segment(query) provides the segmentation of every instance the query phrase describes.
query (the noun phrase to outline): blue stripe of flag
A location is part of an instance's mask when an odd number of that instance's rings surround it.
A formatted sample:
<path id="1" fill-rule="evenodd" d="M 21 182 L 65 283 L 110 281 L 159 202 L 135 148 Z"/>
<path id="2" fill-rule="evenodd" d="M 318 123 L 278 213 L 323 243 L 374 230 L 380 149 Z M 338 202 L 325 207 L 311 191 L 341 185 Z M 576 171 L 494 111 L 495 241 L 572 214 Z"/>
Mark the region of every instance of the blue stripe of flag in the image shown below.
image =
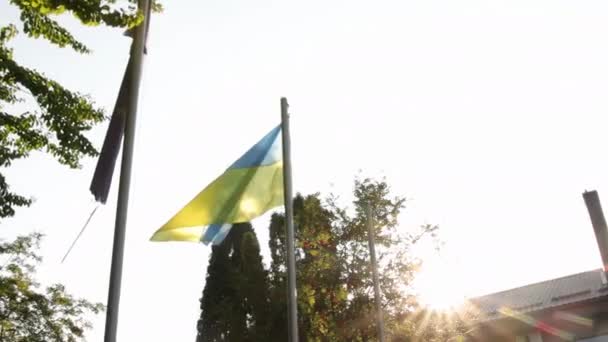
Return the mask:
<path id="1" fill-rule="evenodd" d="M 262 138 L 259 142 L 249 149 L 246 153 L 230 166 L 231 169 L 240 168 L 249 168 L 274 164 L 282 159 L 281 152 L 281 141 L 279 134 L 281 130 L 281 126 L 279 125 Z"/>

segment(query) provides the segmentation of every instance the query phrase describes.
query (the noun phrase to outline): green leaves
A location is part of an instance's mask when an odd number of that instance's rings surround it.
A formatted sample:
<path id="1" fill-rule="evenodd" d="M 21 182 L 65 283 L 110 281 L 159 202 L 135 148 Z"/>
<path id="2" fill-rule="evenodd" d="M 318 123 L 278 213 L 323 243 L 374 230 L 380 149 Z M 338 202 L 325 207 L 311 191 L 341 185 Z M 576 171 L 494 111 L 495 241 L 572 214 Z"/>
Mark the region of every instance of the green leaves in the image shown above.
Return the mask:
<path id="1" fill-rule="evenodd" d="M 0 28 L 0 44 L 4 44 L 5 43 L 16 36 L 17 32 L 17 30 L 15 26 L 11 24 L 7 26 Z"/>
<path id="2" fill-rule="evenodd" d="M 67 29 L 63 28 L 55 21 L 51 19 L 46 15 L 34 10 L 27 8 L 29 9 L 22 9 L 20 18 L 23 23 L 23 30 L 30 38 L 39 38 L 41 37 L 60 47 L 70 46 L 76 51 L 82 53 L 89 53 L 90 51 L 86 46 L 74 38 Z"/>
<path id="3" fill-rule="evenodd" d="M 4 267 L 0 271 L 0 341 L 57 342 L 81 340 L 86 329 L 90 328 L 90 323 L 87 318 L 90 313 L 97 314 L 103 310 L 103 305 L 74 297 L 68 293 L 63 285 L 56 284 L 42 290 L 34 280 L 36 266 L 41 260 L 37 253 L 42 236 L 38 234 L 33 234 L 26 236 L 22 236 L 11 242 L 0 243 L 0 259 L 6 262 Z"/>
<path id="4" fill-rule="evenodd" d="M 69 91 L 56 82 L 47 78 L 39 72 L 19 65 L 12 57 L 12 51 L 0 42 L 0 168 L 7 167 L 15 160 L 27 157 L 33 151 L 45 151 L 51 154 L 61 163 L 73 168 L 78 167 L 80 159 L 85 156 L 94 156 L 98 153 L 92 144 L 84 134 L 104 118 L 103 112 L 95 107 L 89 99 L 81 94 Z M 14 215 L 16 207 L 29 205 L 31 201 L 22 196 L 10 192 L 5 178 L 0 173 L 0 218 Z M 3 110 L 5 106 L 27 101 L 37 104 L 37 108 L 21 113 L 10 113 Z M 16 33 L 13 25 L 0 28 L 0 41 L 5 42 Z"/>
<path id="5" fill-rule="evenodd" d="M 41 151 L 51 154 L 61 163 L 73 168 L 79 167 L 80 160 L 86 156 L 97 156 L 97 151 L 85 134 L 92 128 L 104 120 L 103 111 L 97 107 L 88 96 L 67 89 L 55 81 L 46 77 L 43 73 L 19 64 L 13 57 L 13 51 L 9 46 L 10 42 L 19 32 L 15 24 L 11 23 L 0 28 L 0 167 L 8 167 L 15 160 L 27 157 L 33 151 Z M 137 12 L 136 0 L 8 0 L 20 10 L 21 31 L 30 38 L 43 39 L 55 46 L 63 48 L 67 46 L 78 53 L 85 54 L 91 52 L 89 48 L 56 20 L 61 15 L 71 14 L 86 26 L 104 25 L 118 28 L 131 29 L 143 21 L 143 13 Z M 0 219 L 14 215 L 16 208 L 30 205 L 32 200 L 10 191 L 6 180 L 0 172 Z M 162 5 L 153 0 L 152 11 L 157 12 L 162 11 Z M 28 104 L 28 110 L 17 111 L 15 104 Z"/>
<path id="6" fill-rule="evenodd" d="M 31 200 L 10 191 L 8 185 L 5 180 L 4 176 L 0 173 L 0 217 L 8 217 L 13 216 L 15 212 L 13 208 L 18 207 L 28 206 L 31 204 Z"/>
<path id="7" fill-rule="evenodd" d="M 399 229 L 398 217 L 404 205 L 404 199 L 391 196 L 390 189 L 385 181 L 367 179 L 355 181 L 352 206 L 340 206 L 333 200 L 322 201 L 319 194 L 304 196 L 299 195 L 294 198 L 294 222 L 296 229 L 296 263 L 300 340 L 309 342 L 322 341 L 376 341 L 377 335 L 368 243 L 365 212 L 366 203 L 370 203 L 374 209 L 374 235 L 383 242 L 377 246 L 383 307 L 387 334 L 391 340 L 445 341 L 456 334 L 460 327 L 453 324 L 456 320 L 420 312 L 415 297 L 410 293 L 409 288 L 420 262 L 410 254 L 410 247 L 423 236 L 435 233 L 437 226 L 423 226 L 421 230 L 409 232 Z M 202 314 L 198 326 L 198 342 L 233 341 L 283 341 L 287 339 L 286 247 L 284 214 L 273 214 L 269 229 L 269 242 L 271 261 L 268 273 L 264 270 L 254 233 L 248 228 L 240 232 L 234 228 L 222 245 L 213 247 L 204 293 L 201 302 Z"/>
<path id="8" fill-rule="evenodd" d="M 61 163 L 73 168 L 79 167 L 80 160 L 84 157 L 97 155 L 97 151 L 85 134 L 92 128 L 104 120 L 103 111 L 95 106 L 93 102 L 88 96 L 67 89 L 57 82 L 48 78 L 42 73 L 19 64 L 13 57 L 13 51 L 9 46 L 10 40 L 19 33 L 14 23 L 0 28 L 0 167 L 8 167 L 15 160 L 27 157 L 33 151 L 41 151 L 51 154 Z M 58 47 L 69 47 L 79 53 L 90 53 L 89 49 L 55 19 L 60 15 L 70 13 L 87 26 L 104 25 L 129 29 L 141 23 L 143 15 L 137 12 L 134 1 L 96 0 L 8 0 L 20 10 L 20 18 L 23 33 L 32 38 L 41 38 Z M 32 201 L 10 191 L 6 180 L 0 172 L 0 218 L 13 216 L 17 207 L 28 206 Z M 26 111 L 17 112 L 15 104 L 32 104 Z M 154 10 L 163 10 L 159 4 L 155 2 Z"/>
<path id="9" fill-rule="evenodd" d="M 323 202 L 318 194 L 303 196 L 298 195 L 294 200 L 294 218 L 296 229 L 298 296 L 299 303 L 301 339 L 307 341 L 376 341 L 375 311 L 368 242 L 367 218 L 364 210 L 369 202 L 372 206 L 375 224 L 374 231 L 379 262 L 381 291 L 388 336 L 395 336 L 405 323 L 405 318 L 416 309 L 416 298 L 407 290 L 414 277 L 419 263 L 410 253 L 410 247 L 422 237 L 435 232 L 436 226 L 426 226 L 420 231 L 406 231 L 399 227 L 398 219 L 405 202 L 404 198 L 391 196 L 390 186 L 383 180 L 357 179 L 354 185 L 352 206 L 339 205 L 333 196 Z M 283 215 L 276 214 L 271 218 L 270 233 L 270 253 L 272 258 L 270 272 L 272 301 L 282 301 L 276 304 L 279 308 L 285 306 L 285 232 Z M 273 313 L 274 320 L 286 324 L 284 312 L 276 309 Z M 283 341 L 285 336 L 272 331 L 269 341 Z M 414 328 L 419 328 L 416 321 Z"/>
<path id="10" fill-rule="evenodd" d="M 49 28 L 49 16 L 54 15 L 59 15 L 68 12 L 78 18 L 83 25 L 91 26 L 95 26 L 103 24 L 112 27 L 131 28 L 142 22 L 143 14 L 138 12 L 134 2 L 130 1 L 92 0 L 10 0 L 10 2 L 18 7 L 22 13 L 26 13 L 29 17 L 43 21 L 43 25 L 35 25 L 41 30 L 45 30 Z M 162 11 L 162 6 L 154 1 L 152 9 L 157 12 Z M 55 44 L 48 36 L 41 33 L 43 37 Z M 58 25 L 53 29 L 55 33 L 60 33 L 55 29 L 60 28 Z"/>

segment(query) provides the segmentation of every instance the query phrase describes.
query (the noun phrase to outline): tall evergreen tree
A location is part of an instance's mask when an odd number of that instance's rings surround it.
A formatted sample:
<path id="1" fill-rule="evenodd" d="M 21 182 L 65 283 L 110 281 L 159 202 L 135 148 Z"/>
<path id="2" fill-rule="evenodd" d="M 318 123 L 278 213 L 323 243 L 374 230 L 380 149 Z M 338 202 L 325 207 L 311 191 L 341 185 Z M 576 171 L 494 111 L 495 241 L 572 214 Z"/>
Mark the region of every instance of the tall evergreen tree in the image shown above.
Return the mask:
<path id="1" fill-rule="evenodd" d="M 218 246 L 213 246 L 208 268 L 206 283 L 201 301 L 201 314 L 197 328 L 198 332 L 197 341 L 202 342 L 231 341 L 235 342 L 246 341 L 262 341 L 267 334 L 268 325 L 267 320 L 269 313 L 267 273 L 264 269 L 256 234 L 249 223 L 241 223 L 234 226 L 222 244 Z"/>
<path id="2" fill-rule="evenodd" d="M 221 245 L 212 247 L 212 251 L 207 271 L 207 277 L 201 300 L 201 316 L 198 322 L 197 331 L 198 329 L 197 342 L 203 342 L 222 341 L 223 333 L 230 330 L 225 317 L 225 311 L 221 309 L 231 302 L 233 295 L 231 292 L 231 271 L 229 256 L 231 234 L 229 234 Z"/>
<path id="3" fill-rule="evenodd" d="M 240 257 L 241 255 L 240 264 L 241 268 L 240 273 L 242 281 L 242 286 L 239 291 L 247 313 L 247 322 L 248 332 L 251 341 L 264 341 L 268 334 L 270 309 L 269 305 L 268 290 L 268 273 L 264 268 L 260 251 L 260 247 L 255 232 L 252 230 L 242 235 Z"/>

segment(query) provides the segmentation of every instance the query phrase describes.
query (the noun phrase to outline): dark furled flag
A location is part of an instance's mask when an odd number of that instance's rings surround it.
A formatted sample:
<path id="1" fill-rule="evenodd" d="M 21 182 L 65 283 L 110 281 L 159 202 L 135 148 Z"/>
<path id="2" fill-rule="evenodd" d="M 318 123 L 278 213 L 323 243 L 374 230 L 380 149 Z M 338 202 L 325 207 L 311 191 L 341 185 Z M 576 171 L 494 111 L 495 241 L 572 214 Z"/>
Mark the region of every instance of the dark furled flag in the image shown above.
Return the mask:
<path id="1" fill-rule="evenodd" d="M 132 69 L 133 54 L 130 55 L 110 121 L 99 157 L 97 163 L 94 175 L 89 189 L 97 201 L 105 204 L 108 198 L 115 166 L 123 139 L 125 128 L 126 117 L 129 112 L 129 104 Z M 148 11 L 146 15 L 148 18 L 145 33 L 144 41 L 147 42 L 149 24 L 150 20 L 151 6 L 148 6 Z M 132 36 L 133 30 L 128 30 L 125 35 Z M 133 42 L 131 47 L 131 53 L 133 48 Z M 147 49 L 145 46 L 144 52 L 145 54 Z"/>

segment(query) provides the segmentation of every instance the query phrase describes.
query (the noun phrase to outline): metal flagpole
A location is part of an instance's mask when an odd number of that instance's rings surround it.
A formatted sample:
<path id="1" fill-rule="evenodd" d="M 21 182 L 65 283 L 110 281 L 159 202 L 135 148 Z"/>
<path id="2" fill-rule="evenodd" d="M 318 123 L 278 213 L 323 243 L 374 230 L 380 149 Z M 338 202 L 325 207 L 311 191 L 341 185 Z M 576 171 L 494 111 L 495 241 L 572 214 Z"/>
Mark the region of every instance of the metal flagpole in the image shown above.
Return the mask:
<path id="1" fill-rule="evenodd" d="M 128 111 L 126 119 L 119 188 L 113 245 L 111 268 L 105 330 L 105 342 L 116 342 L 116 338 L 120 298 L 124 245 L 128 206 L 134 139 L 139 90 L 142 69 L 145 39 L 145 32 L 150 13 L 147 9 L 150 5 L 149 0 L 138 0 L 138 9 L 144 16 L 143 22 L 135 28 L 133 39 L 133 48 L 131 52 L 133 60 L 129 88 L 129 97 Z"/>
<path id="2" fill-rule="evenodd" d="M 293 211 L 292 181 L 291 158 L 289 124 L 288 103 L 286 98 L 281 98 L 282 141 L 283 159 L 283 171 L 285 215 L 287 232 L 287 261 L 288 283 L 288 320 L 289 342 L 298 342 L 298 317 L 297 306 L 296 283 L 296 268 L 295 259 Z"/>
<path id="3" fill-rule="evenodd" d="M 370 203 L 367 203 L 366 208 L 367 223 L 368 233 L 368 238 L 371 260 L 373 279 L 375 298 L 376 307 L 377 313 L 377 320 L 379 341 L 384 342 L 384 327 L 383 316 L 382 312 L 380 290 L 379 285 L 377 265 L 375 249 L 374 235 L 373 224 L 372 209 Z"/>

